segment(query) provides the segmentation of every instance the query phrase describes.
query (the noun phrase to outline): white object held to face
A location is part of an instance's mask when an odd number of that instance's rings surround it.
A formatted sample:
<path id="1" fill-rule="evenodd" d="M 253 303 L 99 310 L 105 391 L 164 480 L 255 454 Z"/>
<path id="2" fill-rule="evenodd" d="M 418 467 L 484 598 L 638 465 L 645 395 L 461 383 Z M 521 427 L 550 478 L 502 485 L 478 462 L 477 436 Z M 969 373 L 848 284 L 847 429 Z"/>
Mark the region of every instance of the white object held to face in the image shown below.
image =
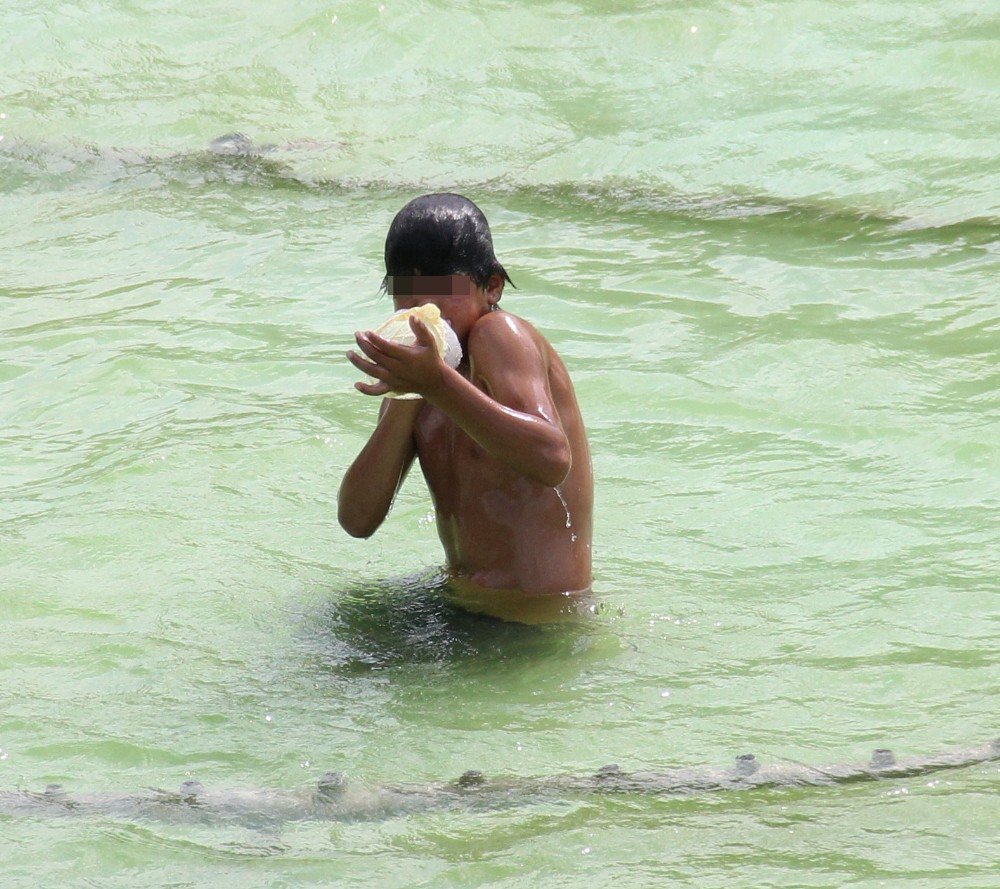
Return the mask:
<path id="1" fill-rule="evenodd" d="M 374 331 L 379 336 L 402 345 L 416 345 L 416 337 L 410 326 L 409 319 L 414 315 L 420 319 L 431 333 L 442 359 L 449 367 L 456 368 L 462 360 L 463 351 L 457 336 L 451 326 L 441 315 L 440 309 L 436 305 L 428 303 L 414 308 L 402 310 L 395 313 Z M 402 393 L 388 392 L 385 397 L 399 399 L 415 399 L 422 397 L 417 393 Z"/>

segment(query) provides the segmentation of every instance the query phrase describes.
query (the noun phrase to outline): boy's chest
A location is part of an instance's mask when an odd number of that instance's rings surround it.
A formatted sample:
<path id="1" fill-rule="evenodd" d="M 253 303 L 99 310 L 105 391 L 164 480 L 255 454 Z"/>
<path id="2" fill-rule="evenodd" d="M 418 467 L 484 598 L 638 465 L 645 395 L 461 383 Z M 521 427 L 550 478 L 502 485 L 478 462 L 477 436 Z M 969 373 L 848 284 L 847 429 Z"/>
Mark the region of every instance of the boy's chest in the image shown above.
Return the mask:
<path id="1" fill-rule="evenodd" d="M 415 425 L 415 439 L 421 466 L 433 488 L 435 482 L 445 482 L 453 485 L 478 474 L 495 462 L 487 451 L 456 425 L 452 419 L 436 408 L 427 405 L 421 413 Z"/>

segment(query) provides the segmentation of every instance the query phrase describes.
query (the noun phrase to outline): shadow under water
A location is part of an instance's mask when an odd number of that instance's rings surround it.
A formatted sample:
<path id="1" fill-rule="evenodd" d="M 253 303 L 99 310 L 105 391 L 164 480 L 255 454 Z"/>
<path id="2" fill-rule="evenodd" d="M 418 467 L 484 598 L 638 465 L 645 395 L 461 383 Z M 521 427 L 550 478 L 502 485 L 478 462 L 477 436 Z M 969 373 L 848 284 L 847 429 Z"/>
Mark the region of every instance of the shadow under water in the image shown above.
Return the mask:
<path id="1" fill-rule="evenodd" d="M 300 615 L 299 639 L 324 668 L 347 676 L 384 668 L 414 665 L 447 665 L 473 661 L 484 664 L 565 656 L 575 658 L 607 635 L 593 614 L 581 615 L 557 623 L 534 625 L 509 622 L 471 612 L 454 604 L 446 578 L 438 571 L 405 577 L 359 582 L 343 591 L 327 595 Z"/>

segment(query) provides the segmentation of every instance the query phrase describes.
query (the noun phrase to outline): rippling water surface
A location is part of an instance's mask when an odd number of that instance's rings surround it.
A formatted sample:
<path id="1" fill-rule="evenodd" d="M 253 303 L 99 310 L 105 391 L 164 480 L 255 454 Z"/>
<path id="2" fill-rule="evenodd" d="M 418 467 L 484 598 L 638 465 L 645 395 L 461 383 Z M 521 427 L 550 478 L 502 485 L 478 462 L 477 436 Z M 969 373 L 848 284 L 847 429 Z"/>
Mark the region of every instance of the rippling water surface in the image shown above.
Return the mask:
<path id="1" fill-rule="evenodd" d="M 296 787 L 335 767 L 360 784 L 448 779 L 472 767 L 505 777 L 589 771 L 611 760 L 630 768 L 723 763 L 747 749 L 772 762 L 855 761 L 882 745 L 917 754 L 996 735 L 1000 464 L 1000 178 L 1000 9 L 978 2 L 402 3 L 89 3 L 3 4 L 5 64 L 0 72 L 0 420 L 0 789 L 137 790 L 197 778 L 207 785 Z M 995 878 L 996 765 L 925 780 L 685 799 L 593 798 L 347 824 L 301 823 L 275 829 L 120 821 L 1 819 L 0 881 L 6 886 L 567 886 L 990 886 Z M 441 187 L 469 194 L 489 215 L 499 256 L 516 283 L 503 302 L 544 330 L 570 365 L 590 432 L 597 480 L 595 579 L 603 610 L 578 627 L 526 628 L 480 620 L 447 607 L 434 590 L 440 552 L 421 479 L 412 476 L 381 533 L 362 544 L 336 527 L 335 488 L 371 426 L 377 406 L 355 393 L 344 353 L 353 330 L 382 320 L 380 249 L 389 220 L 409 197 Z M 279 148 L 256 158 L 217 158 L 204 151 L 212 137 L 238 129 Z"/>

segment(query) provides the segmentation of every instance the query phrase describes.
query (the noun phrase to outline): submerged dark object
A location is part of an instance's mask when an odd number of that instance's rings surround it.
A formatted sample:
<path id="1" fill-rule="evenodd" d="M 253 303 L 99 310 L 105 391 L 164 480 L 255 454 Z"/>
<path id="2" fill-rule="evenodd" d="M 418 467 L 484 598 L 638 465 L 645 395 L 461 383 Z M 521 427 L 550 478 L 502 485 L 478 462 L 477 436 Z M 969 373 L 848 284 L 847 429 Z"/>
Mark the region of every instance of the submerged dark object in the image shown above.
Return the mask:
<path id="1" fill-rule="evenodd" d="M 278 146 L 274 144 L 257 145 L 249 136 L 240 132 L 231 132 L 215 138 L 209 143 L 209 153 L 219 156 L 239 156 L 243 157 L 263 155 L 277 150 Z"/>
<path id="2" fill-rule="evenodd" d="M 450 809 L 487 810 L 601 793 L 674 796 L 765 788 L 823 786 L 873 780 L 916 777 L 1000 759 L 1000 738 L 984 745 L 947 751 L 933 756 L 896 757 L 887 749 L 876 750 L 868 763 L 813 767 L 799 764 L 763 765 L 751 754 L 739 755 L 731 768 L 684 768 L 653 772 L 628 772 L 615 765 L 604 766 L 591 775 L 491 779 L 472 769 L 453 782 L 353 787 L 340 772 L 324 773 L 315 786 L 293 791 L 261 789 L 209 789 L 197 781 L 186 781 L 175 791 L 67 793 L 60 785 L 50 785 L 42 792 L 0 791 L 0 817 L 26 816 L 43 817 L 95 816 L 200 823 L 237 823 L 255 826 L 274 825 L 290 821 L 351 821 L 378 820 L 422 811 Z"/>

